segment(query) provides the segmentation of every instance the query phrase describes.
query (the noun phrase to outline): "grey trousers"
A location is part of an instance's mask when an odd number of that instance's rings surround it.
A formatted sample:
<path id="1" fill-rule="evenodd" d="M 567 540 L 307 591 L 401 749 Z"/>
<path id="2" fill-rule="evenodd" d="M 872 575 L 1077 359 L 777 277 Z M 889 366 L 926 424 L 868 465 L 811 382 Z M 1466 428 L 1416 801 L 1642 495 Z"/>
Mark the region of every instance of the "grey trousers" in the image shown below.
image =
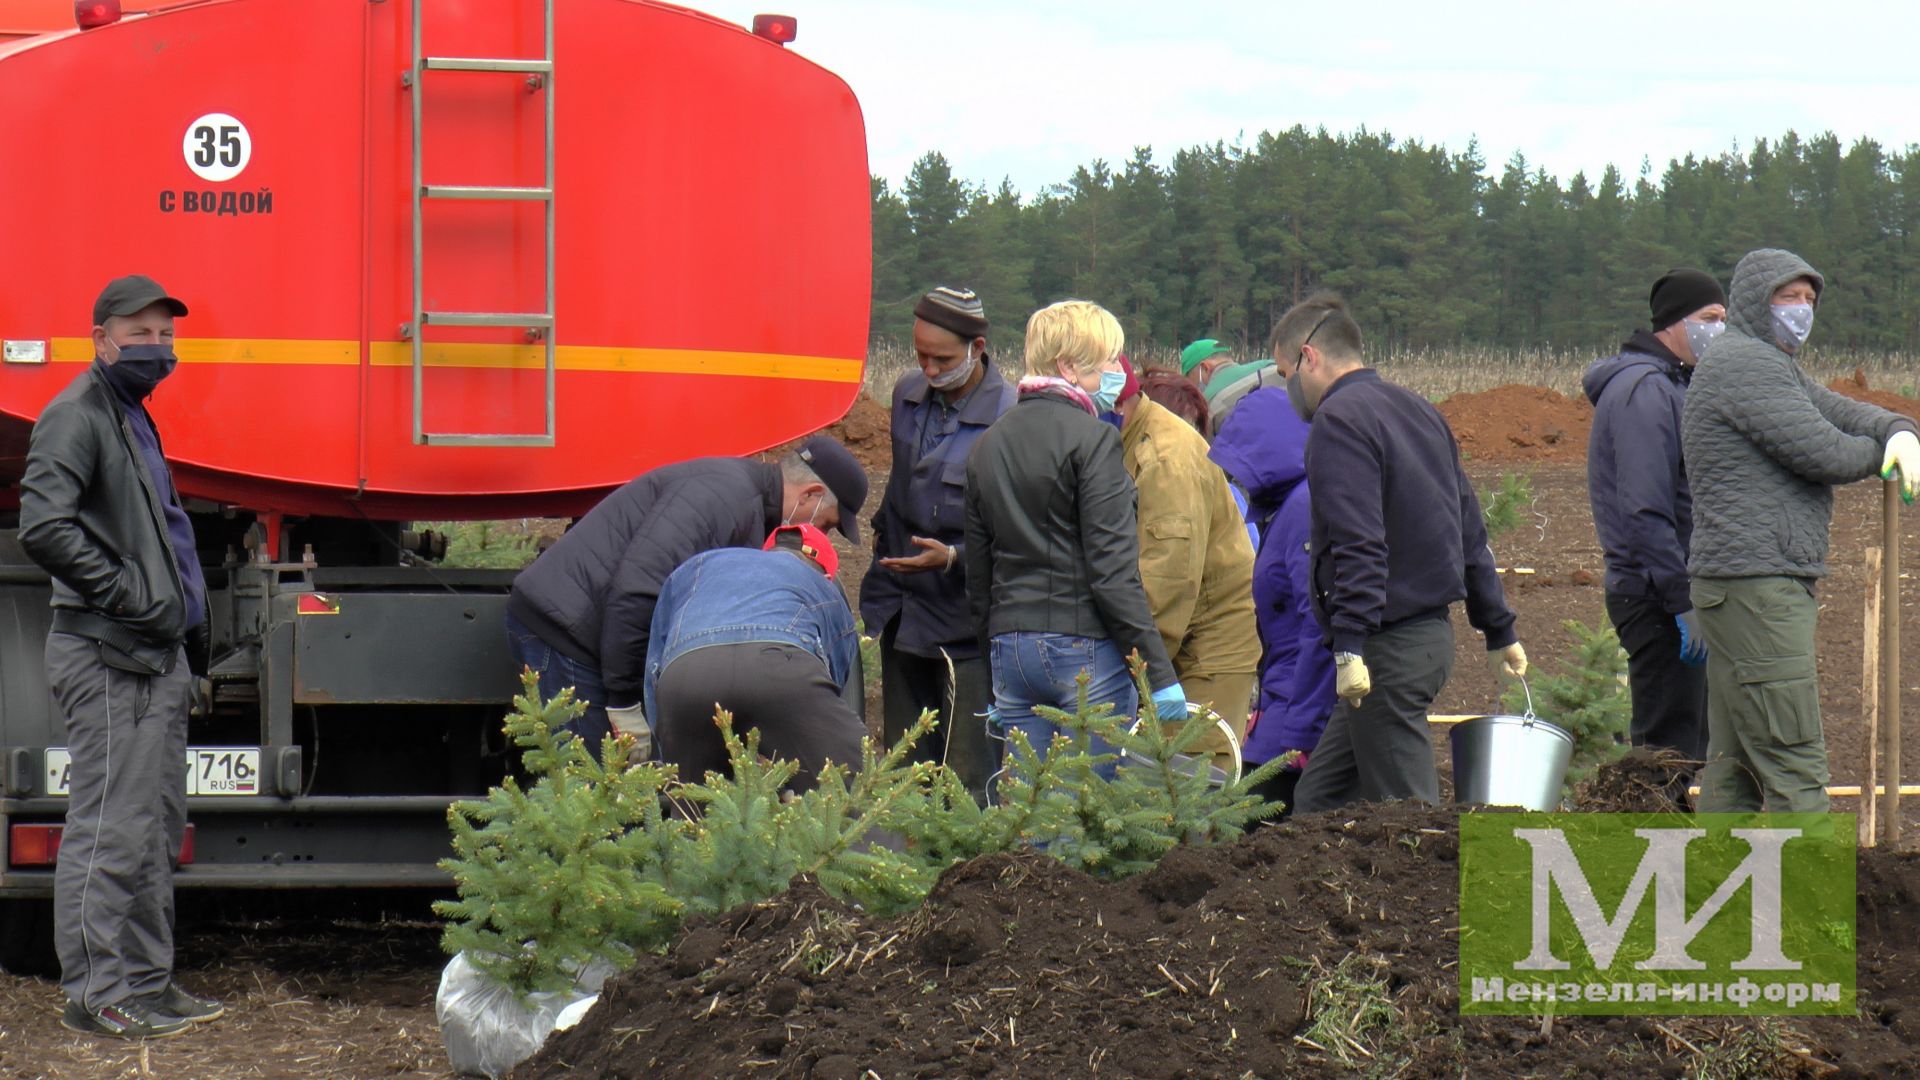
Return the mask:
<path id="1" fill-rule="evenodd" d="M 916 748 L 911 760 L 945 763 L 953 770 L 977 800 L 984 802 L 987 780 L 999 766 L 997 743 L 987 733 L 984 714 L 993 701 L 990 672 L 984 658 L 955 659 L 950 674 L 946 660 L 906 653 L 893 646 L 898 625 L 897 617 L 883 630 L 880 639 L 883 712 L 883 737 L 888 748 L 898 741 L 926 709 L 937 712 L 940 726 Z"/>
<path id="2" fill-rule="evenodd" d="M 163 990 L 173 973 L 174 873 L 186 821 L 185 758 L 191 677 L 183 651 L 168 676 L 143 676 L 111 668 L 101 660 L 99 646 L 87 638 L 55 632 L 47 640 L 46 661 L 52 695 L 64 718 L 71 765 L 67 813 L 55 874 L 54 935 L 66 996 L 92 1010 Z"/>
<path id="3" fill-rule="evenodd" d="M 1399 625 L 1369 637 L 1362 650 L 1373 688 L 1356 709 L 1343 701 L 1337 705 L 1295 789 L 1296 812 L 1307 813 L 1334 809 L 1358 802 L 1417 798 L 1433 804 L 1439 801 L 1437 775 L 1427 717 L 1429 707 L 1450 675 L 1454 653 L 1454 632 L 1448 619 L 1432 619 Z"/>
<path id="4" fill-rule="evenodd" d="M 862 765 L 861 741 L 867 732 L 854 706 L 832 680 L 827 666 L 806 650 L 779 643 L 740 643 L 699 647 L 672 660 L 659 675 L 655 687 L 655 716 L 651 716 L 658 758 L 677 767 L 683 782 L 700 782 L 708 772 L 728 773 L 729 759 L 714 716 L 717 707 L 732 713 L 734 732 L 743 737 L 750 729 L 760 732 L 759 753 L 765 758 L 798 761 L 801 769 L 786 786 L 799 794 L 817 787 L 818 773 L 829 760 L 847 767 L 849 776 Z"/>
<path id="5" fill-rule="evenodd" d="M 1815 637 L 1818 605 L 1807 580 L 1782 576 L 1744 578 L 1699 578 L 1690 589 L 1708 645 L 1707 755 L 1696 809 L 1700 812 L 1827 812 L 1829 771 L 1820 711 L 1815 659 Z"/>

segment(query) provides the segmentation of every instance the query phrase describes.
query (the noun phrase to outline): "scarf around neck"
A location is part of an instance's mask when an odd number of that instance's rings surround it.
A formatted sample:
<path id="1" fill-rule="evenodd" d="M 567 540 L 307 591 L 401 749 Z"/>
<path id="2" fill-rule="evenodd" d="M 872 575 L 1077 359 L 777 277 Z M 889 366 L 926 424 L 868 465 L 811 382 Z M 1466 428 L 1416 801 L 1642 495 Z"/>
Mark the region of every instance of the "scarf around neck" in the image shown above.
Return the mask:
<path id="1" fill-rule="evenodd" d="M 1018 396 L 1023 399 L 1030 396 L 1043 394 L 1059 397 L 1076 405 L 1092 416 L 1098 415 L 1091 397 L 1077 385 L 1057 376 L 1029 376 L 1021 378 L 1017 386 Z"/>

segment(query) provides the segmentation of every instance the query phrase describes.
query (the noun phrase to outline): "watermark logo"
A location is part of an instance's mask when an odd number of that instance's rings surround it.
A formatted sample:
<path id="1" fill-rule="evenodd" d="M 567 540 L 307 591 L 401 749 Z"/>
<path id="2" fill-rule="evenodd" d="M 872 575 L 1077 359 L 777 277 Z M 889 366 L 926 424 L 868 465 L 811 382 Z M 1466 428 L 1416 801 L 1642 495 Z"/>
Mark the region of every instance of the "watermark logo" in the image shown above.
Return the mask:
<path id="1" fill-rule="evenodd" d="M 1472 813 L 1460 818 L 1460 1010 L 1466 1014 L 1853 1014 L 1855 1010 L 1855 824 L 1852 814 L 1737 815 Z"/>

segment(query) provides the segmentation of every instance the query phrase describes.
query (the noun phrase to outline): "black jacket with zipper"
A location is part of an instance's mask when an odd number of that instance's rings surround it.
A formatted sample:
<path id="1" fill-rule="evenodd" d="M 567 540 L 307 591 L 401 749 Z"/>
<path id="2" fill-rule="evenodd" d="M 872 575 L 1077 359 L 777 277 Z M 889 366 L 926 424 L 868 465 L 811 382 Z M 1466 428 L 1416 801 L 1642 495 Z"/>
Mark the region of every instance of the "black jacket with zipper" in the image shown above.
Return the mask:
<path id="1" fill-rule="evenodd" d="M 760 547 L 781 521 L 785 487 L 779 466 L 747 459 L 714 457 L 689 460 L 647 472 L 608 495 L 515 578 L 507 610 L 548 646 L 601 673 L 609 707 L 624 707 L 641 701 L 648 665 L 651 624 L 660 590 L 673 571 L 696 554 L 723 547 Z"/>
<path id="2" fill-rule="evenodd" d="M 33 428 L 21 486 L 19 540 L 27 555 L 53 577 L 54 629 L 99 640 L 159 671 L 169 669 L 182 641 L 187 623 L 186 596 L 168 537 L 161 497 L 112 389 L 96 366 L 87 368 L 48 404 Z"/>
<path id="3" fill-rule="evenodd" d="M 1178 681 L 1151 614 L 1139 573 L 1136 490 L 1125 469 L 1118 431 L 1062 397 L 1041 393 L 1025 396 L 979 438 L 967 463 L 965 555 L 970 606 L 983 649 L 992 636 L 1015 631 L 1046 632 L 1112 640 L 1124 656 L 1137 650 L 1147 663 L 1150 686 L 1157 691 Z"/>

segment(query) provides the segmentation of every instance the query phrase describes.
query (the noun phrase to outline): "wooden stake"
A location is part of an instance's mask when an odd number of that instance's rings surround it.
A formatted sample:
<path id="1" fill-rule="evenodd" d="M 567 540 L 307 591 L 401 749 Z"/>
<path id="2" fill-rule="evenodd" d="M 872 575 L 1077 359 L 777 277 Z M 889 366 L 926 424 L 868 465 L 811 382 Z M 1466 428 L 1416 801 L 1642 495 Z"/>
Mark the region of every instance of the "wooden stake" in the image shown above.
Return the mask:
<path id="1" fill-rule="evenodd" d="M 1880 702 L 1881 692 L 1879 664 L 1880 654 L 1882 591 L 1884 584 L 1881 574 L 1883 551 L 1878 546 L 1865 549 L 1866 589 L 1864 611 L 1861 698 L 1867 733 L 1867 758 L 1861 810 L 1858 820 L 1859 842 L 1863 847 L 1874 847 L 1878 841 L 1877 813 L 1879 801 L 1875 793 L 1879 783 Z"/>
<path id="2" fill-rule="evenodd" d="M 1900 551 L 1900 500 L 1897 481 L 1885 481 L 1883 487 L 1883 526 L 1882 605 L 1881 674 L 1882 678 L 1881 727 L 1883 741 L 1882 766 L 1885 776 L 1885 790 L 1879 816 L 1882 835 L 1889 846 L 1897 845 L 1901 835 L 1900 787 L 1902 779 L 1901 751 L 1900 606 L 1899 585 Z"/>

